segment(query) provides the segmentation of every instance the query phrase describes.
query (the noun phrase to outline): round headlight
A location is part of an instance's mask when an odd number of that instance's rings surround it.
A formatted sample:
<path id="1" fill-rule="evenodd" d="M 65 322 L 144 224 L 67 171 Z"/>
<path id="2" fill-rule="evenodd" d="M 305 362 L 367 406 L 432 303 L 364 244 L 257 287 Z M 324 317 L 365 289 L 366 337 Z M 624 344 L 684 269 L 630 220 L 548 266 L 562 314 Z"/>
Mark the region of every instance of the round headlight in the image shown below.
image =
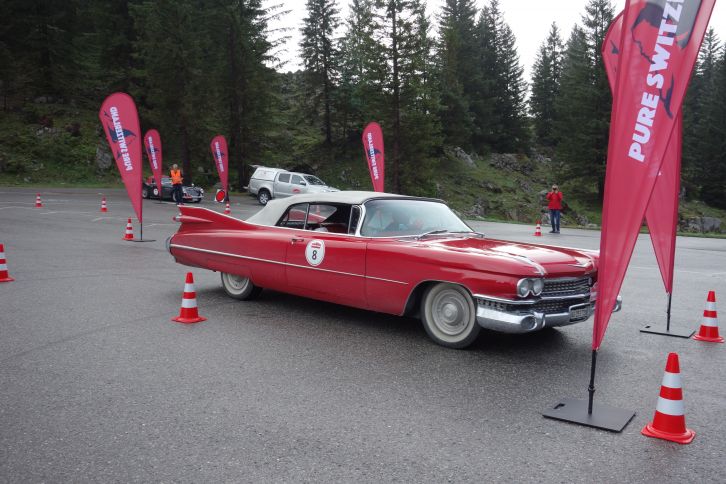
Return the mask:
<path id="1" fill-rule="evenodd" d="M 539 296 L 542 292 L 544 288 L 544 280 L 542 279 L 533 279 L 532 282 L 532 292 L 535 296 Z"/>
<path id="2" fill-rule="evenodd" d="M 525 297 L 529 294 L 532 289 L 532 281 L 528 279 L 521 279 L 517 285 L 517 293 L 519 297 Z"/>

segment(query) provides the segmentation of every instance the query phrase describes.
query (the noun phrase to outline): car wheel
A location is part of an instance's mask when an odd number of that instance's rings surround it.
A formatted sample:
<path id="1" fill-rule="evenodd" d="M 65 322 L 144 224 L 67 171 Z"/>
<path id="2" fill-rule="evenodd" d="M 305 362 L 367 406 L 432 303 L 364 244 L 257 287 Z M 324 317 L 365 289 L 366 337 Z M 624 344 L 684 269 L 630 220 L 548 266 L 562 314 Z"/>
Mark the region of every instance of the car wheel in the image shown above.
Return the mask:
<path id="1" fill-rule="evenodd" d="M 478 336 L 480 328 L 476 321 L 476 309 L 472 297 L 466 289 L 459 285 L 447 283 L 438 283 L 428 288 L 424 294 L 421 305 L 421 316 L 423 325 L 428 335 L 438 344 L 452 348 L 464 348 L 470 345 Z"/>
<path id="2" fill-rule="evenodd" d="M 154 187 L 152 192 L 154 197 L 159 197 L 159 192 L 158 188 Z"/>
<path id="3" fill-rule="evenodd" d="M 266 205 L 269 201 L 271 197 L 269 192 L 264 189 L 259 191 L 257 196 L 258 202 L 262 205 Z"/>
<path id="4" fill-rule="evenodd" d="M 149 192 L 147 187 L 142 187 L 142 198 L 147 199 L 149 199 Z"/>
<path id="5" fill-rule="evenodd" d="M 246 300 L 253 299 L 259 295 L 262 289 L 261 287 L 255 286 L 249 278 L 227 273 L 221 273 L 221 279 L 223 287 L 228 296 L 240 300 Z"/>

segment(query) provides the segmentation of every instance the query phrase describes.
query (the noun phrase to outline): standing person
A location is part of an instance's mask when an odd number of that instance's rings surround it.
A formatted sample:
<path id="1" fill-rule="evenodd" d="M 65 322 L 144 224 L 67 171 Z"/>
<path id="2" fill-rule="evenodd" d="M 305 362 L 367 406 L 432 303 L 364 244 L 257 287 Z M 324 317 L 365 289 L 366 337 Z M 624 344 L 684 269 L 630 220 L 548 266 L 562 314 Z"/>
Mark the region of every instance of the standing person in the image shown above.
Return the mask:
<path id="1" fill-rule="evenodd" d="M 183 200 L 183 192 L 182 183 L 183 179 L 181 171 L 179 169 L 177 164 L 173 164 L 170 171 L 170 175 L 173 187 L 172 196 L 177 205 L 181 204 Z"/>
<path id="2" fill-rule="evenodd" d="M 560 216 L 562 208 L 562 201 L 563 195 L 561 191 L 560 192 L 556 184 L 552 186 L 552 191 L 546 194 L 546 198 L 548 201 L 548 207 L 550 215 L 550 220 L 552 228 L 551 233 L 560 233 Z"/>

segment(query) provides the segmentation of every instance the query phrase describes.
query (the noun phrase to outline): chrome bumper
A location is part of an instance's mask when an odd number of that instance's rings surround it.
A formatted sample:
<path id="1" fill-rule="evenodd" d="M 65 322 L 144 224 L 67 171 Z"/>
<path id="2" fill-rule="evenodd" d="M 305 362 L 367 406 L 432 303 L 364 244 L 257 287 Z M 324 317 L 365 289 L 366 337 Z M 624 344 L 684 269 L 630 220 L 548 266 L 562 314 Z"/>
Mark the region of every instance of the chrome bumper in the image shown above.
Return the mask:
<path id="1" fill-rule="evenodd" d="M 583 322 L 590 318 L 594 312 L 596 302 L 592 302 L 570 306 L 567 312 L 551 314 L 545 314 L 541 312 L 531 311 L 527 312 L 526 307 L 522 307 L 522 310 L 516 313 L 501 311 L 478 304 L 476 315 L 477 323 L 484 328 L 506 333 L 526 333 L 540 330 L 546 327 L 553 327 L 569 325 Z M 622 306 L 622 298 L 618 294 L 613 312 L 621 311 Z"/>

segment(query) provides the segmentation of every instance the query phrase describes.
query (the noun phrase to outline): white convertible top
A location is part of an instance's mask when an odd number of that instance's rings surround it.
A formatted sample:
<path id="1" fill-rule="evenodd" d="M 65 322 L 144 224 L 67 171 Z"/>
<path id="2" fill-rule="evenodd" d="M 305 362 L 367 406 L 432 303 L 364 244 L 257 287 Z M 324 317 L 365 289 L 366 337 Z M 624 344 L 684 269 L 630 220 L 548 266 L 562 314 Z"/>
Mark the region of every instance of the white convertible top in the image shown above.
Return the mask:
<path id="1" fill-rule="evenodd" d="M 327 192 L 302 194 L 284 198 L 270 200 L 264 208 L 257 213 L 246 220 L 247 222 L 259 225 L 275 225 L 290 205 L 309 202 L 332 203 L 336 203 L 352 205 L 360 205 L 371 199 L 389 198 L 390 199 L 421 199 L 421 197 L 414 197 L 403 195 L 369 191 L 339 191 L 335 192 Z"/>

